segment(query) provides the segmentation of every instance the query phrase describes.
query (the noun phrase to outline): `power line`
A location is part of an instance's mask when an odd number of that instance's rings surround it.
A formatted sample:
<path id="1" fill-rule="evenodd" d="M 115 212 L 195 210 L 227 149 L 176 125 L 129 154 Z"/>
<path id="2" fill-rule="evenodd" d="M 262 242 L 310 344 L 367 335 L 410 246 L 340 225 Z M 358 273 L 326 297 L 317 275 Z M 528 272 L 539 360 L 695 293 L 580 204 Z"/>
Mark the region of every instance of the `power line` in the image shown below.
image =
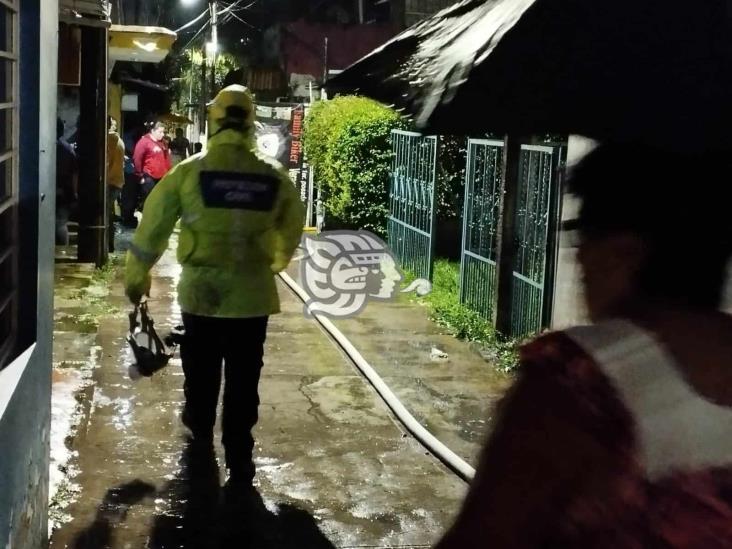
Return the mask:
<path id="1" fill-rule="evenodd" d="M 238 12 L 242 12 L 248 10 L 256 4 L 257 4 L 259 0 L 254 0 L 245 6 L 237 8 L 237 6 L 244 0 L 236 0 L 234 3 L 230 4 L 223 10 L 218 14 L 222 15 L 227 14 L 225 15 L 236 17 L 235 11 Z M 247 23 L 241 19 L 237 17 L 240 21 Z"/>
<path id="2" fill-rule="evenodd" d="M 200 14 L 195 18 L 174 31 L 175 32 L 177 33 L 196 24 L 199 21 L 204 18 L 209 11 L 210 10 L 206 9 Z"/>
<path id="3" fill-rule="evenodd" d="M 234 18 L 251 28 L 259 30 L 255 27 L 255 26 L 249 23 L 233 12 L 230 12 L 227 14 L 228 18 L 223 22 L 227 22 L 232 18 Z"/>
<path id="4" fill-rule="evenodd" d="M 183 50 L 187 49 L 209 25 L 210 23 L 210 18 L 198 31 L 186 44 L 186 45 L 181 48 Z"/>
<path id="5" fill-rule="evenodd" d="M 225 23 L 234 18 L 251 28 L 256 29 L 256 27 L 243 19 L 235 13 L 239 11 L 246 11 L 259 2 L 259 0 L 250 1 L 246 6 L 238 7 L 244 0 L 237 0 L 231 3 L 217 14 L 225 17 L 222 23 Z M 211 23 L 210 10 L 206 9 L 195 18 L 174 31 L 177 33 L 191 27 L 209 15 L 208 19 L 190 40 L 183 46 L 182 50 L 187 49 Z"/>

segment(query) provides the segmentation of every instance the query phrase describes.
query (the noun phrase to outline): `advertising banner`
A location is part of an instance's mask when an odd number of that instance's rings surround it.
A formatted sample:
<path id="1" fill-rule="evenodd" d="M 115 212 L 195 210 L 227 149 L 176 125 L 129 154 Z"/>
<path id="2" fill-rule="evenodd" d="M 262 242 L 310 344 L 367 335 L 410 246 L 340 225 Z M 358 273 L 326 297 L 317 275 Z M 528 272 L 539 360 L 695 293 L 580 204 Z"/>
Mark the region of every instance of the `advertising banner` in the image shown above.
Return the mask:
<path id="1" fill-rule="evenodd" d="M 310 168 L 304 159 L 302 142 L 303 126 L 306 110 L 305 104 L 297 103 L 258 103 L 256 107 L 256 140 L 258 149 L 261 153 L 278 161 L 284 168 L 288 170 L 291 178 L 295 184 L 302 201 L 308 207 L 313 199 L 309 180 Z"/>

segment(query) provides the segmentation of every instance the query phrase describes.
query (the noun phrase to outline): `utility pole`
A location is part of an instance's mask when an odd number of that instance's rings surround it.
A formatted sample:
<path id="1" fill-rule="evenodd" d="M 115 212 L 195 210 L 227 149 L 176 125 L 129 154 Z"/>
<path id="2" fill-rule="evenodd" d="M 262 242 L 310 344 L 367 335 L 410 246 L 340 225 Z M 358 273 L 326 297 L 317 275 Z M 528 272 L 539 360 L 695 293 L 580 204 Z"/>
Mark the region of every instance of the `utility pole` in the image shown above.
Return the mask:
<path id="1" fill-rule="evenodd" d="M 79 156 L 84 161 L 79 163 L 79 210 L 78 260 L 102 266 L 106 263 L 108 255 L 108 237 L 106 169 L 107 115 L 107 55 L 108 33 L 106 28 L 82 27 L 82 53 L 80 99 Z"/>
<path id="2" fill-rule="evenodd" d="M 208 97 L 207 86 L 207 74 L 206 53 L 205 48 L 202 52 L 201 67 L 201 81 L 200 100 L 199 123 L 199 134 L 203 134 L 206 133 L 207 119 L 207 111 L 206 106 Z"/>
<path id="3" fill-rule="evenodd" d="M 216 59 L 218 48 L 218 27 L 217 29 L 218 18 L 217 1 L 210 1 L 211 21 L 211 39 L 210 46 L 211 68 L 211 74 L 210 93 L 212 97 L 216 94 Z"/>

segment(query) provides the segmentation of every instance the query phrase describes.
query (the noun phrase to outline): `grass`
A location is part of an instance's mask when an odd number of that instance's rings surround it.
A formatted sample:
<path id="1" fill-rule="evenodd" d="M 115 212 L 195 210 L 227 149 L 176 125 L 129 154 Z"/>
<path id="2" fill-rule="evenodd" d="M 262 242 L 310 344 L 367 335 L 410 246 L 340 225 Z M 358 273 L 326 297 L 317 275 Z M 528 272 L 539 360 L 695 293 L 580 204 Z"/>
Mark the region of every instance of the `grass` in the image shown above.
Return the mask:
<path id="1" fill-rule="evenodd" d="M 107 263 L 101 267 L 96 269 L 95 270 L 92 276 L 92 282 L 100 284 L 110 284 L 123 266 L 125 261 L 125 254 L 110 254 Z"/>
<path id="2" fill-rule="evenodd" d="M 483 354 L 489 356 L 497 369 L 507 373 L 516 369 L 518 362 L 516 341 L 505 339 L 479 314 L 460 303 L 459 292 L 460 269 L 459 264 L 450 262 L 446 260 L 436 260 L 433 279 L 433 291 L 425 297 L 411 297 L 429 308 L 431 319 L 448 330 L 450 334 L 459 339 L 475 343 L 483 347 Z M 414 274 L 406 273 L 408 282 L 414 279 Z"/>
<path id="3" fill-rule="evenodd" d="M 119 309 L 109 303 L 108 295 L 110 287 L 123 268 L 124 256 L 110 255 L 109 261 L 103 266 L 94 270 L 87 286 L 80 288 L 69 293 L 69 298 L 79 300 L 85 303 L 85 312 L 74 316 L 73 321 L 91 326 L 97 326 L 100 316 L 119 313 Z"/>

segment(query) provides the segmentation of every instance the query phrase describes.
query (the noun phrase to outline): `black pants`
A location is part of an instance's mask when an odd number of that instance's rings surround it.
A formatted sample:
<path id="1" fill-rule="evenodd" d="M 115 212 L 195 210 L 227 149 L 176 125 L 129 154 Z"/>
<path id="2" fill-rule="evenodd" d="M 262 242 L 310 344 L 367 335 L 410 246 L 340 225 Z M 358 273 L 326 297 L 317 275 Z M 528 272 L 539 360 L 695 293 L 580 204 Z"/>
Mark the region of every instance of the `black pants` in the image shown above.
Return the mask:
<path id="1" fill-rule="evenodd" d="M 141 198 L 140 209 L 143 210 L 145 202 L 147 198 L 152 191 L 155 186 L 159 181 L 159 179 L 156 179 L 148 175 L 145 175 L 142 180 L 141 185 Z"/>
<path id="2" fill-rule="evenodd" d="M 115 205 L 120 195 L 120 189 L 109 184 L 107 187 L 107 202 L 108 224 L 108 248 L 110 253 L 114 252 L 115 248 L 115 225 L 114 221 L 115 215 Z"/>
<path id="3" fill-rule="evenodd" d="M 133 228 L 137 226 L 137 219 L 133 216 L 138 205 L 140 194 L 140 183 L 139 178 L 133 174 L 125 174 L 125 181 L 121 193 L 120 201 L 121 205 L 121 210 L 122 224 L 129 228 Z"/>
<path id="4" fill-rule="evenodd" d="M 185 375 L 184 389 L 186 400 L 184 415 L 185 422 L 197 438 L 211 436 L 216 418 L 216 409 L 221 385 L 222 363 L 225 377 L 224 388 L 222 428 L 227 467 L 232 470 L 251 467 L 251 463 L 254 441 L 251 431 L 257 422 L 259 401 L 258 386 L 263 359 L 268 317 L 237 319 L 227 319 L 197 316 L 183 313 L 185 336 L 181 346 L 182 365 Z"/>

